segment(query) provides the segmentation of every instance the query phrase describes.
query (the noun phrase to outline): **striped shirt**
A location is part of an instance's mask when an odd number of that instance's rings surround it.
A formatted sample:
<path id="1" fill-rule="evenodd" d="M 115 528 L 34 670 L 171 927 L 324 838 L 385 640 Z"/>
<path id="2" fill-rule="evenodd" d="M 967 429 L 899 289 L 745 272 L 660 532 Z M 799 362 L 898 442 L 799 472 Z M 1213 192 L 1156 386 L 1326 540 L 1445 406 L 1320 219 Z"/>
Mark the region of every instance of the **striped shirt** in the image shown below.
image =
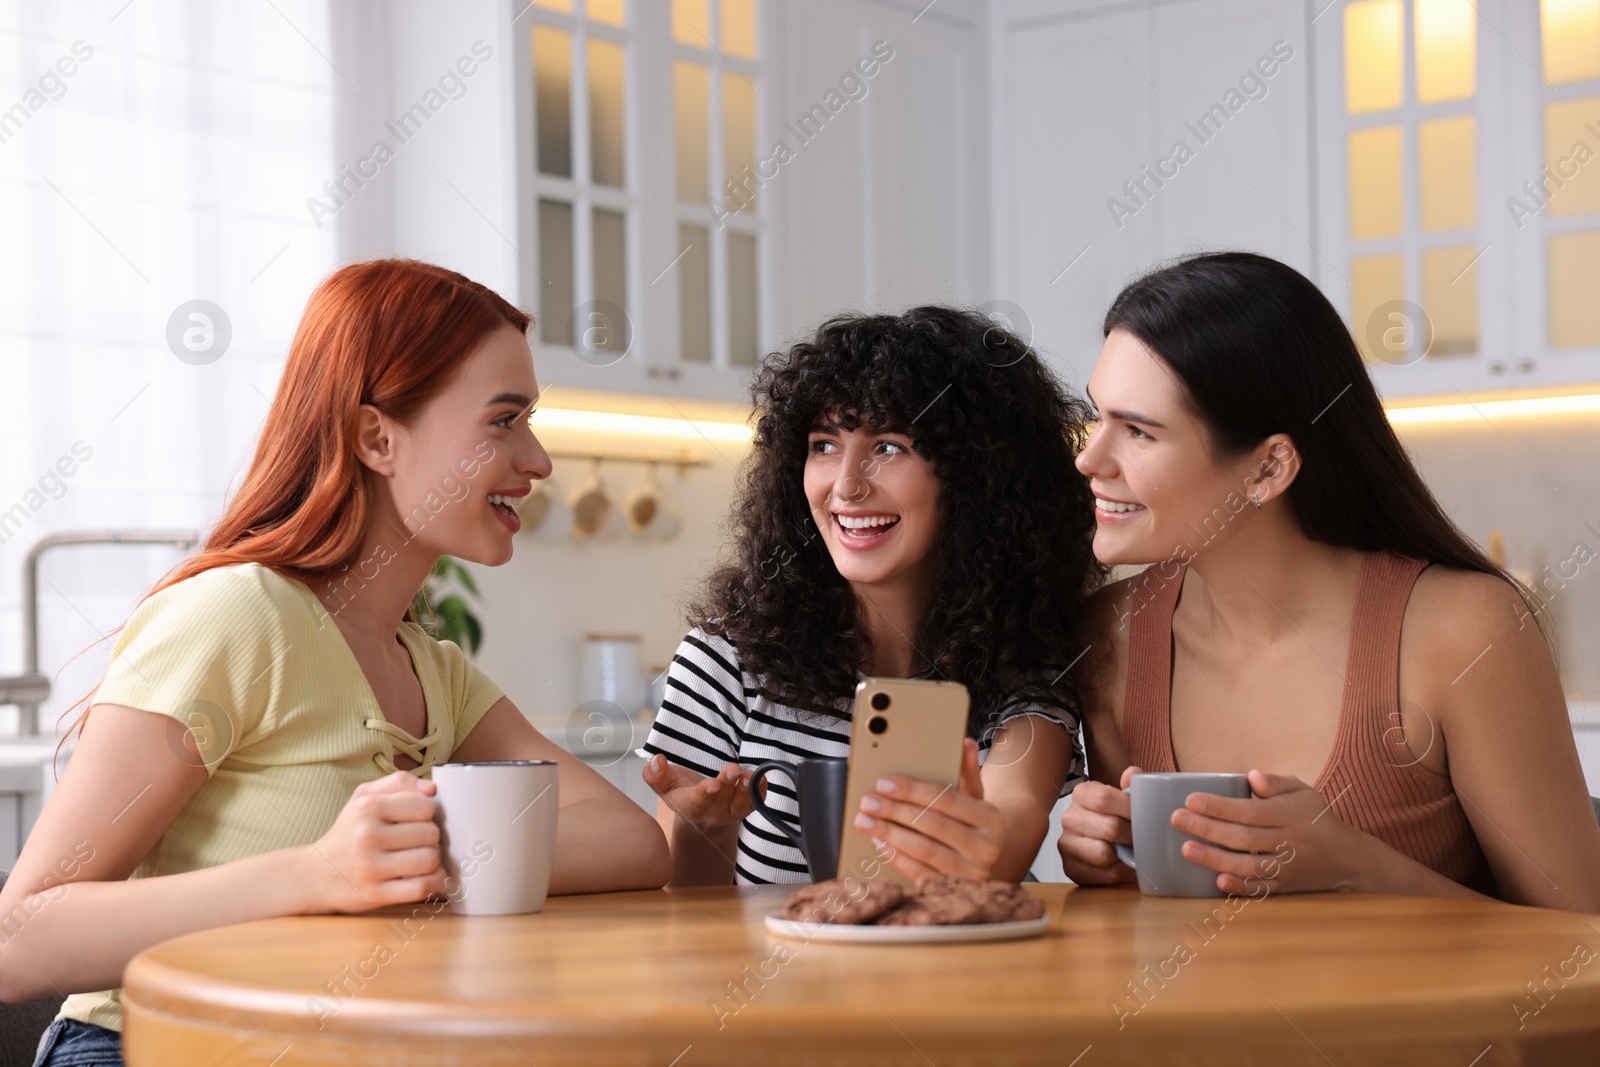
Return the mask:
<path id="1" fill-rule="evenodd" d="M 728 762 L 738 762 L 745 771 L 772 758 L 791 762 L 814 757 L 849 757 L 852 699 L 840 700 L 837 718 L 776 703 L 763 694 L 758 680 L 743 671 L 734 645 L 697 627 L 684 638 L 669 668 L 665 697 L 644 748 L 649 754 L 664 754 L 668 760 L 710 778 Z M 758 809 L 742 820 L 737 837 L 736 884 L 801 883 L 812 880 L 803 857 L 781 830 Z M 1084 777 L 1084 756 L 1079 737 L 1079 718 L 1075 711 L 1016 701 L 1003 707 L 997 721 L 1035 714 L 1062 723 L 1074 737 L 1063 796 Z M 798 809 L 793 784 L 779 774 L 767 778 L 766 803 L 797 827 Z M 989 737 L 980 738 L 980 757 L 988 749 Z"/>

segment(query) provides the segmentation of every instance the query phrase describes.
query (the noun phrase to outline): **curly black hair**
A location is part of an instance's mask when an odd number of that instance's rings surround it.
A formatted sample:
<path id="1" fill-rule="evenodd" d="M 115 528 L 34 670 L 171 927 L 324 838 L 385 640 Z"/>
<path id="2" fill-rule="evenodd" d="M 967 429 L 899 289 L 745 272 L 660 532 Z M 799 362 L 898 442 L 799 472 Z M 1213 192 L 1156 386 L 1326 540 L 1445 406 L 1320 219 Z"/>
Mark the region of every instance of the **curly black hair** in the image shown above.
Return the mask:
<path id="1" fill-rule="evenodd" d="M 844 314 L 824 322 L 812 337 L 766 357 L 751 388 L 758 421 L 731 515 L 732 558 L 716 568 L 690 611 L 690 622 L 729 640 L 770 700 L 838 719 L 873 651 L 851 587 L 838 572 L 811 515 L 803 483 L 810 431 L 819 421 L 836 419 L 841 428 L 905 434 L 931 463 L 941 487 L 942 526 L 936 541 L 934 574 L 914 646 L 933 662 L 932 677 L 963 682 L 971 694 L 969 734 L 979 737 L 1014 700 L 1076 710 L 1077 695 L 1067 669 L 1087 642 L 1079 630 L 1085 600 L 1106 576 L 1093 554 L 1093 503 L 1087 480 L 1073 465 L 1090 415 L 1084 402 L 1068 393 L 1026 341 L 976 310 L 924 305 L 896 315 Z"/>

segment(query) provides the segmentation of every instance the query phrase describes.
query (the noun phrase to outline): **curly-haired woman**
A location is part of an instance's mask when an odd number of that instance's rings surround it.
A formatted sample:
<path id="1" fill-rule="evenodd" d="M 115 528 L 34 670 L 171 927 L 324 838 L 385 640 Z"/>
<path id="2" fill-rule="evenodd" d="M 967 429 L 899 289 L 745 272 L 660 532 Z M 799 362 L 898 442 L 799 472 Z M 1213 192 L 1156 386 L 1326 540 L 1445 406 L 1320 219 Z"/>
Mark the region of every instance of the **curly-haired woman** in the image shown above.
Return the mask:
<path id="1" fill-rule="evenodd" d="M 1092 553 L 1092 502 L 1073 455 L 1085 432 L 1085 408 L 1069 397 L 1026 342 L 976 312 L 930 305 L 891 315 L 844 315 L 824 323 L 810 339 L 768 357 L 752 389 L 760 421 L 733 513 L 734 558 L 712 574 L 669 672 L 667 696 L 645 748 L 652 754 L 645 771 L 673 852 L 673 885 L 800 882 L 810 878 L 803 857 L 750 801 L 747 769 L 766 759 L 848 756 L 851 694 L 862 675 L 932 678 L 965 683 L 972 704 L 959 790 L 905 778 L 884 779 L 853 816 L 854 826 L 890 846 L 894 864 L 910 877 L 937 870 L 971 877 L 1022 878 L 1046 833 L 1052 803 L 1083 775 L 1076 698 L 1067 667 L 1086 642 L 1074 632 L 1084 599 L 1103 575 Z M 769 803 L 782 814 L 796 817 L 795 797 L 783 782 L 770 782 Z"/>

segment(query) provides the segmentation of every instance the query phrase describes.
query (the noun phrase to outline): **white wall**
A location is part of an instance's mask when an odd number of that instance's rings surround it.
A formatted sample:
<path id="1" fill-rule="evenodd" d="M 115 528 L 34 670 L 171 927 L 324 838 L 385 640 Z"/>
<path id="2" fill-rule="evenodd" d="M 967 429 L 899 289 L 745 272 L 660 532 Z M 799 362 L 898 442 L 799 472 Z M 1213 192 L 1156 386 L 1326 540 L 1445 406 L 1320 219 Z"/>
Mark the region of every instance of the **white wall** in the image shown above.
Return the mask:
<path id="1" fill-rule="evenodd" d="M 685 632 L 684 605 L 724 546 L 723 530 L 737 466 L 745 454 L 744 446 L 700 444 L 689 446 L 710 464 L 679 474 L 675 468 L 661 467 L 656 474 L 668 507 L 676 514 L 678 533 L 668 541 L 621 532 L 605 541 L 579 542 L 570 535 L 571 512 L 563 506 L 554 510 L 538 530 L 519 534 L 513 561 L 497 569 L 475 568 L 487 633 L 478 661 L 525 712 L 545 725 L 564 720 L 580 703 L 578 672 L 584 633 L 640 633 L 646 665 L 667 663 Z M 607 464 L 600 472 L 609 490 L 620 499 L 646 478 L 643 464 Z M 559 461 L 551 482 L 563 502 L 590 474 L 591 463 L 579 460 Z M 547 445 L 562 440 L 546 434 Z"/>

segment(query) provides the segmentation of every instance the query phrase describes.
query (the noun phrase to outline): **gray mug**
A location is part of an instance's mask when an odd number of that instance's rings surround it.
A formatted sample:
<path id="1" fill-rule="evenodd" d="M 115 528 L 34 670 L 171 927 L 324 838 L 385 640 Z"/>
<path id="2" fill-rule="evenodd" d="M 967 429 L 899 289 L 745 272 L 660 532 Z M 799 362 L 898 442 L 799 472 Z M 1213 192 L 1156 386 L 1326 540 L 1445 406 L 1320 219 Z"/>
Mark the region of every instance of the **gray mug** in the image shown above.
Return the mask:
<path id="1" fill-rule="evenodd" d="M 1134 848 L 1118 843 L 1113 845 L 1120 860 L 1136 871 L 1141 891 L 1148 895 L 1188 897 L 1222 897 L 1227 895 L 1216 886 L 1217 872 L 1185 858 L 1180 850 L 1185 841 L 1199 839 L 1171 825 L 1171 814 L 1183 807 L 1189 794 L 1199 792 L 1235 798 L 1250 798 L 1251 792 L 1245 773 L 1176 772 L 1170 773 L 1143 773 L 1132 776 L 1129 789 Z"/>

